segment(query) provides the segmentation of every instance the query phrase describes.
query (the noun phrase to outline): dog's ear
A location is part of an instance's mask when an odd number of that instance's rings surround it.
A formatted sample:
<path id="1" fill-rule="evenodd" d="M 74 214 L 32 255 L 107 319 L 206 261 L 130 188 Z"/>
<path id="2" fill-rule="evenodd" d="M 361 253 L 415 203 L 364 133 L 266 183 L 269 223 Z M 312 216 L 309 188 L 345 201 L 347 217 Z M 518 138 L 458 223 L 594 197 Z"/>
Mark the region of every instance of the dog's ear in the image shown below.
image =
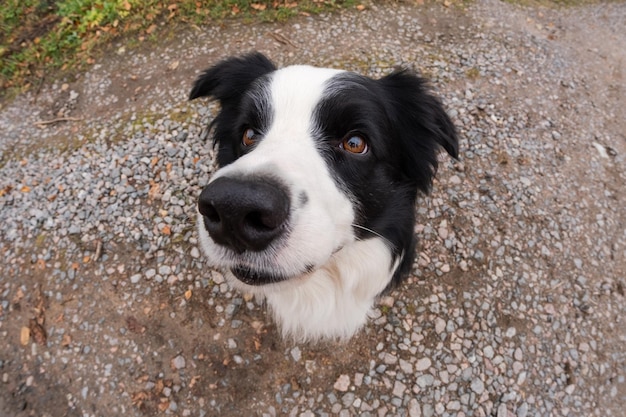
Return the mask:
<path id="1" fill-rule="evenodd" d="M 195 82 L 189 96 L 190 100 L 200 97 L 213 97 L 220 102 L 221 110 L 208 126 L 210 130 L 214 128 L 214 145 L 218 146 L 217 160 L 220 166 L 224 166 L 232 162 L 239 157 L 237 142 L 240 138 L 235 131 L 235 124 L 242 100 L 246 91 L 251 87 L 252 83 L 260 77 L 277 69 L 265 56 L 259 53 L 252 53 L 241 57 L 232 57 L 220 62 L 202 73 Z"/>
<path id="2" fill-rule="evenodd" d="M 197 78 L 189 95 L 189 101 L 199 97 L 213 97 L 220 101 L 221 106 L 237 103 L 244 93 L 256 79 L 276 69 L 273 63 L 261 53 L 255 52 L 239 57 L 233 57 L 225 59 L 214 66 L 206 70 Z"/>
<path id="3" fill-rule="evenodd" d="M 445 149 L 452 157 L 457 158 L 458 154 L 458 141 L 455 127 L 444 109 L 440 100 L 434 96 L 425 80 L 406 70 L 401 70 L 393 73 L 379 80 L 385 91 L 388 105 L 388 114 L 391 120 L 393 132 L 400 144 L 402 155 L 401 169 L 417 186 L 422 192 L 429 192 L 437 168 L 437 152 L 439 147 Z"/>

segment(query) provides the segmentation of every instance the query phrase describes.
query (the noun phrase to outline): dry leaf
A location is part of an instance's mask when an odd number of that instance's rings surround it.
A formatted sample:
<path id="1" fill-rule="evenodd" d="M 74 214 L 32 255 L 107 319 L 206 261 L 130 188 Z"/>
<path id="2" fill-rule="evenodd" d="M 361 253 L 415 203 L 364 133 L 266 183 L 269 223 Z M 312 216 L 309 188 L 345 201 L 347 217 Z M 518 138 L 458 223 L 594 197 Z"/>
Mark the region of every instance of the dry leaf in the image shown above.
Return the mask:
<path id="1" fill-rule="evenodd" d="M 184 294 L 186 300 L 189 300 L 191 298 L 192 294 L 192 290 L 187 290 Z"/>
<path id="2" fill-rule="evenodd" d="M 13 188 L 13 187 L 9 185 L 2 189 L 0 189 L 0 197 L 1 197 L 9 193 Z"/>
<path id="3" fill-rule="evenodd" d="M 162 230 L 162 233 L 166 235 L 171 235 L 171 230 L 170 226 L 166 225 L 165 225 Z"/>
<path id="4" fill-rule="evenodd" d="M 64 334 L 62 338 L 61 345 L 63 347 L 69 347 L 71 343 L 71 337 L 68 333 Z"/>
<path id="5" fill-rule="evenodd" d="M 12 301 L 14 304 L 18 302 L 24 297 L 24 293 L 21 288 L 18 288 L 14 297 Z"/>
<path id="6" fill-rule="evenodd" d="M 136 393 L 131 396 L 131 400 L 134 405 L 140 406 L 145 401 L 149 399 L 149 395 L 145 391 L 141 391 Z"/>
<path id="7" fill-rule="evenodd" d="M 153 391 L 155 394 L 160 394 L 163 390 L 164 388 L 164 384 L 162 379 L 159 379 L 155 384 Z"/>
<path id="8" fill-rule="evenodd" d="M 157 26 L 154 24 L 153 24 L 147 28 L 146 31 L 147 34 L 151 34 L 152 33 L 156 30 Z"/>
<path id="9" fill-rule="evenodd" d="M 129 330 L 134 333 L 138 333 L 141 334 L 145 332 L 145 327 L 139 323 L 139 322 L 135 317 L 131 316 L 128 316 L 126 320 L 127 325 Z"/>
<path id="10" fill-rule="evenodd" d="M 362 11 L 366 9 L 365 5 L 361 4 L 360 4 L 356 6 L 356 8 L 358 11 Z"/>
<path id="11" fill-rule="evenodd" d="M 39 344 L 44 345 L 46 344 L 47 336 L 46 332 L 42 325 L 38 324 L 36 319 L 30 319 L 29 324 L 30 332 L 34 341 Z"/>
<path id="12" fill-rule="evenodd" d="M 191 388 L 200 380 L 200 376 L 198 375 L 194 376 L 193 376 L 189 384 L 190 389 Z"/>
<path id="13" fill-rule="evenodd" d="M 179 61 L 175 61 L 173 62 L 169 65 L 169 69 L 171 70 L 175 70 L 177 69 L 179 65 Z"/>
<path id="14" fill-rule="evenodd" d="M 169 409 L 170 403 L 168 400 L 164 399 L 162 399 L 158 406 L 158 409 L 162 412 L 164 412 Z"/>
<path id="15" fill-rule="evenodd" d="M 30 339 L 30 329 L 27 327 L 22 327 L 20 333 L 20 341 L 21 345 L 25 346 L 29 343 Z"/>
<path id="16" fill-rule="evenodd" d="M 25 185 L 21 188 L 21 192 L 26 193 L 30 192 L 31 190 L 31 188 L 30 187 Z"/>
<path id="17" fill-rule="evenodd" d="M 261 11 L 265 10 L 267 6 L 265 5 L 267 4 L 257 3 L 252 3 L 251 2 L 250 7 L 254 9 L 254 10 Z"/>
<path id="18" fill-rule="evenodd" d="M 154 199 L 159 195 L 160 187 L 159 183 L 154 182 L 153 180 L 150 180 L 150 187 L 148 193 L 148 195 L 150 199 Z"/>

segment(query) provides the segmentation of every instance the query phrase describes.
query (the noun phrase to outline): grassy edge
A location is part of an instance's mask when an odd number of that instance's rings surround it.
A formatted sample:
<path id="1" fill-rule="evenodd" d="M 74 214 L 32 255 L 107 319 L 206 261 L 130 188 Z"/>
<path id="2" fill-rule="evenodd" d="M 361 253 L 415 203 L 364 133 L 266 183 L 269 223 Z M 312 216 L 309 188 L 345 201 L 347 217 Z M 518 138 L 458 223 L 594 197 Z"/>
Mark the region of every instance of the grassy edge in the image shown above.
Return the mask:
<path id="1" fill-rule="evenodd" d="M 0 6 L 0 98 L 11 98 L 22 92 L 38 88 L 45 81 L 81 71 L 96 61 L 112 42 L 122 39 L 135 40 L 139 44 L 145 42 L 157 42 L 175 28 L 188 24 L 219 24 L 228 20 L 238 20 L 248 23 L 283 21 L 298 15 L 308 15 L 360 6 L 359 0 L 302 0 L 298 1 L 278 0 L 213 0 L 206 2 L 191 0 L 164 1 L 158 0 L 67 0 L 55 2 L 56 6 L 38 11 L 36 4 L 50 4 L 47 0 L 9 0 Z"/>

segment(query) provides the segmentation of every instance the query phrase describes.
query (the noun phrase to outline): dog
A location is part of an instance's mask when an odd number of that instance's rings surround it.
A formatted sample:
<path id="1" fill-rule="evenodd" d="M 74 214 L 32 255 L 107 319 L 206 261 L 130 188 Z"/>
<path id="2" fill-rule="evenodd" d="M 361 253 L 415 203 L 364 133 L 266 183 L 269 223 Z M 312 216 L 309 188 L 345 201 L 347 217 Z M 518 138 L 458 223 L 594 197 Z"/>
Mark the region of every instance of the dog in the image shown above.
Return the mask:
<path id="1" fill-rule="evenodd" d="M 220 110 L 209 126 L 213 133 L 219 167 L 198 198 L 198 231 L 200 244 L 211 265 L 224 271 L 227 281 L 238 290 L 264 298 L 284 336 L 299 341 L 348 340 L 365 324 L 377 297 L 407 276 L 414 261 L 415 204 L 418 192 L 429 193 L 437 168 L 439 147 L 456 159 L 458 151 L 457 133 L 440 100 L 433 95 L 426 81 L 408 70 L 397 70 L 379 80 L 341 70 L 298 65 L 278 69 L 266 56 L 256 52 L 223 60 L 199 75 L 192 87 L 189 98 L 210 97 L 220 102 Z"/>

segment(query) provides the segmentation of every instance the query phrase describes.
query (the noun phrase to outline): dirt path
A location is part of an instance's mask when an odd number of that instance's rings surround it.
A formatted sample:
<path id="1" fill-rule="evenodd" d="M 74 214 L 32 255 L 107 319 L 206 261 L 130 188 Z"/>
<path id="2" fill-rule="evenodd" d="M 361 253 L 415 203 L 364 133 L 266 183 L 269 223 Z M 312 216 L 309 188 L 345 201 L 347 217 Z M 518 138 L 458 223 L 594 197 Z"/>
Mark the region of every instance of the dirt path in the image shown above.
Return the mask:
<path id="1" fill-rule="evenodd" d="M 626 2 L 559 10 L 524 8 L 488 0 L 459 8 L 439 5 L 380 4 L 364 10 L 296 19 L 284 24 L 227 23 L 214 27 L 194 28 L 138 50 L 119 44 L 77 79 L 57 82 L 3 104 L 0 112 L 0 220 L 4 226 L 0 241 L 0 416 L 246 416 L 250 415 L 549 416 L 621 416 L 626 405 L 626 255 L 626 110 Z M 262 305 L 229 289 L 218 272 L 210 270 L 199 256 L 193 222 L 195 197 L 210 175 L 212 156 L 205 129 L 215 107 L 185 100 L 196 74 L 224 56 L 260 49 L 278 64 L 304 63 L 350 69 L 378 77 L 398 65 L 411 67 L 430 77 L 460 130 L 462 148 L 460 162 L 443 161 L 433 195 L 419 200 L 417 232 L 420 238 L 414 273 L 403 287 L 383 298 L 367 328 L 347 345 L 298 346 L 281 339 Z"/>

